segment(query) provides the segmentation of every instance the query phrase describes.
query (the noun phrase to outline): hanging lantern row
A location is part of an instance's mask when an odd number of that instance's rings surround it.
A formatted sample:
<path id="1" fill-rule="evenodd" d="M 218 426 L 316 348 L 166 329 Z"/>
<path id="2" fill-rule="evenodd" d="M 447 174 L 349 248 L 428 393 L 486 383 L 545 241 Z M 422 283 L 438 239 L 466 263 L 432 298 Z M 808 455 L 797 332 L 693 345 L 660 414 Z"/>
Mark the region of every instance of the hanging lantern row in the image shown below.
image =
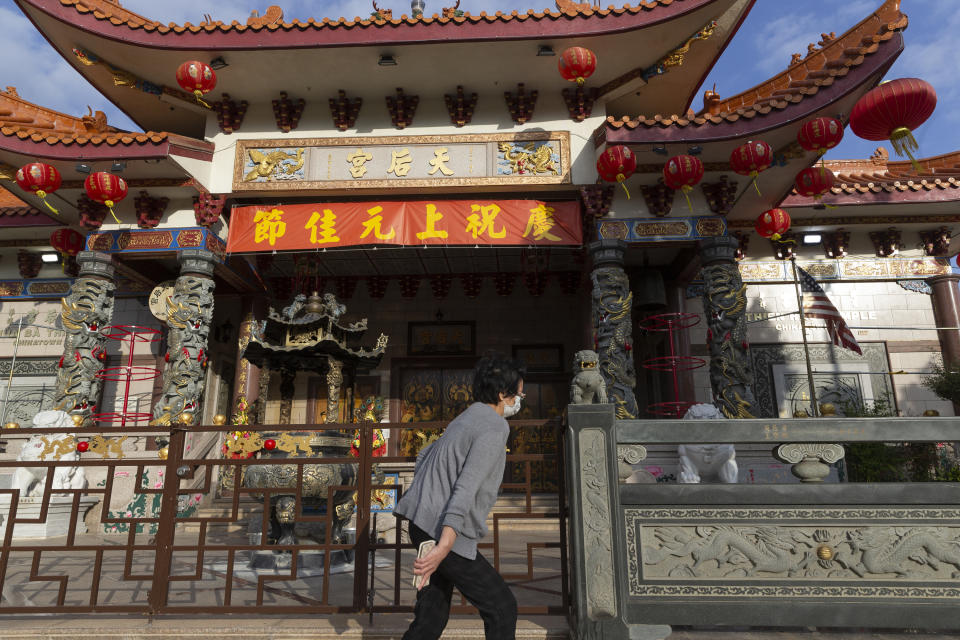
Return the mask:
<path id="1" fill-rule="evenodd" d="M 795 188 L 798 194 L 805 197 L 812 197 L 817 201 L 834 186 L 834 175 L 832 171 L 810 167 L 798 173 L 795 180 Z"/>
<path id="2" fill-rule="evenodd" d="M 791 224 L 791 220 L 789 215 L 785 210 L 777 208 L 766 211 L 759 216 L 755 223 L 755 229 L 761 237 L 768 238 L 774 241 L 779 241 L 782 237 L 790 228 Z"/>
<path id="3" fill-rule="evenodd" d="M 636 156 L 625 145 L 616 145 L 605 149 L 597 161 L 597 171 L 602 180 L 609 182 L 616 182 L 621 185 L 629 199 L 630 195 L 624 183 L 636 170 Z"/>
<path id="4" fill-rule="evenodd" d="M 57 169 L 51 165 L 39 162 L 25 164 L 16 173 L 15 180 L 19 187 L 25 191 L 33 192 L 39 197 L 46 207 L 59 216 L 59 211 L 46 201 L 46 196 L 56 191 L 61 185 L 61 176 Z"/>
<path id="5" fill-rule="evenodd" d="M 558 69 L 562 77 L 569 81 L 575 81 L 579 86 L 583 86 L 585 80 L 593 74 L 596 68 L 597 62 L 597 56 L 591 51 L 583 47 L 572 47 L 563 51 L 560 56 L 558 63 Z"/>
<path id="6" fill-rule="evenodd" d="M 919 173 L 922 169 L 912 153 L 919 148 L 911 131 L 922 125 L 934 112 L 937 102 L 937 94 L 933 87 L 925 81 L 917 78 L 904 78 L 883 83 L 866 94 L 855 104 L 850 117 L 850 127 L 856 135 L 867 140 L 876 141 L 889 140 L 899 156 L 908 156 L 915 168 Z"/>
<path id="7" fill-rule="evenodd" d="M 86 193 L 91 200 L 103 204 L 107 207 L 115 221 L 121 224 L 113 209 L 114 204 L 124 199 L 128 193 L 128 187 L 123 178 L 107 172 L 96 172 L 90 174 L 83 183 Z"/>
<path id="8" fill-rule="evenodd" d="M 59 253 L 65 256 L 76 256 L 84 248 L 84 237 L 75 230 L 67 228 L 61 228 L 54 231 L 50 237 L 50 245 Z"/>
<path id="9" fill-rule="evenodd" d="M 182 63 L 177 70 L 176 75 L 177 82 L 184 90 L 193 94 L 199 104 L 209 108 L 209 104 L 202 100 L 202 96 L 213 90 L 217 82 L 216 74 L 210 65 L 200 61 L 193 60 Z"/>
<path id="10" fill-rule="evenodd" d="M 820 117 L 809 121 L 802 125 L 797 137 L 799 145 L 807 151 L 815 152 L 820 156 L 839 144 L 843 138 L 843 123 L 838 119 L 827 117 Z"/>
<path id="11" fill-rule="evenodd" d="M 692 155 L 682 154 L 672 157 L 666 164 L 663 170 L 664 182 L 669 188 L 683 192 L 691 212 L 693 211 L 691 202 L 688 195 L 702 179 L 704 174 L 704 168 L 700 159 Z"/>
<path id="12" fill-rule="evenodd" d="M 758 194 L 761 195 L 757 181 L 759 174 L 769 168 L 773 162 L 773 152 L 770 145 L 762 141 L 750 141 L 733 150 L 729 162 L 733 171 L 739 175 L 751 177 Z"/>

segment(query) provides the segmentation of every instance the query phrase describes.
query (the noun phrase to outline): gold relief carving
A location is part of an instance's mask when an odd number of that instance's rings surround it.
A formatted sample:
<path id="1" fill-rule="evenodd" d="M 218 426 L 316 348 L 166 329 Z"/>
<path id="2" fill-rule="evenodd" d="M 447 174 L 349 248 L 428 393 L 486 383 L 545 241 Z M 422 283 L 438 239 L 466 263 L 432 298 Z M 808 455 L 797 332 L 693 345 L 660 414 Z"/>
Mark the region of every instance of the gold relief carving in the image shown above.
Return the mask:
<path id="1" fill-rule="evenodd" d="M 15 176 L 18 169 L 16 167 L 0 162 L 0 179 L 10 180 L 11 181 L 15 180 Z"/>
<path id="2" fill-rule="evenodd" d="M 131 249 L 139 249 L 168 248 L 172 244 L 173 238 L 172 233 L 159 231 L 155 232 L 140 232 L 136 233 L 126 232 L 120 233 L 116 241 L 120 250 Z"/>
<path id="3" fill-rule="evenodd" d="M 14 281 L 12 282 L 0 282 L 0 296 L 18 296 L 23 294 L 24 284 L 22 281 Z"/>
<path id="4" fill-rule="evenodd" d="M 881 276 L 888 275 L 887 262 L 871 261 L 845 261 L 843 264 L 843 271 L 845 276 Z"/>
<path id="5" fill-rule="evenodd" d="M 659 62 L 663 67 L 682 66 L 686 55 L 689 51 L 694 41 L 701 40 L 706 40 L 712 36 L 717 26 L 717 22 L 714 20 L 705 25 L 703 28 L 687 40 L 683 45 L 672 51 Z"/>
<path id="6" fill-rule="evenodd" d="M 951 267 L 947 264 L 941 264 L 934 259 L 917 259 L 919 260 L 901 261 L 896 261 L 890 264 L 890 269 L 891 275 L 912 275 L 921 276 L 947 274 L 951 272 Z"/>
<path id="7" fill-rule="evenodd" d="M 208 233 L 206 237 L 206 248 L 222 259 L 225 255 L 226 246 L 222 240 L 213 233 Z"/>
<path id="8" fill-rule="evenodd" d="M 67 282 L 42 282 L 40 283 L 32 283 L 29 288 L 29 292 L 32 294 L 67 294 L 70 290 L 70 284 Z"/>
<path id="9" fill-rule="evenodd" d="M 109 251 L 113 244 L 113 236 L 108 233 L 90 235 L 87 240 L 87 249 L 93 251 Z"/>
<path id="10" fill-rule="evenodd" d="M 260 433 L 252 432 L 247 432 L 237 431 L 232 434 L 241 434 L 236 437 L 228 436 L 225 440 L 223 446 L 224 457 L 243 458 L 248 458 L 253 454 L 259 451 L 263 448 L 263 439 Z"/>
<path id="11" fill-rule="evenodd" d="M 203 232 L 199 230 L 185 230 L 179 232 L 177 235 L 177 244 L 181 247 L 198 247 L 202 246 L 203 236 Z"/>
<path id="12" fill-rule="evenodd" d="M 311 435 L 307 435 L 295 436 L 288 432 L 283 432 L 276 440 L 276 449 L 288 453 L 290 458 L 299 457 L 299 452 L 303 452 L 306 457 L 312 456 L 312 450 L 310 446 Z"/>
<path id="13" fill-rule="evenodd" d="M 512 142 L 502 142 L 498 144 L 498 150 L 502 155 L 503 162 L 501 166 L 506 165 L 509 169 L 509 174 L 514 175 L 536 174 L 546 173 L 559 176 L 560 171 L 553 160 L 554 150 L 550 142 L 533 142 L 523 144 Z"/>
<path id="14" fill-rule="evenodd" d="M 726 226 L 722 220 L 715 218 L 701 218 L 697 220 L 696 227 L 697 234 L 701 236 L 718 236 L 723 235 Z"/>
<path id="15" fill-rule="evenodd" d="M 784 278 L 783 266 L 782 263 L 739 263 L 739 269 L 743 280 L 778 280 Z"/>
<path id="16" fill-rule="evenodd" d="M 602 221 L 600 227 L 599 234 L 601 238 L 608 239 L 614 238 L 623 240 L 627 238 L 629 231 L 626 223 L 621 221 Z"/>
<path id="17" fill-rule="evenodd" d="M 123 442 L 129 437 L 125 435 L 119 438 L 106 438 L 98 434 L 93 437 L 89 442 L 89 451 L 101 455 L 104 459 L 111 458 L 125 458 L 122 448 Z"/>
<path id="18" fill-rule="evenodd" d="M 799 265 L 808 273 L 814 276 L 825 277 L 838 277 L 838 271 L 837 264 L 833 262 L 828 263 L 810 263 Z"/>
<path id="19" fill-rule="evenodd" d="M 661 236 L 689 236 L 691 228 L 687 222 L 679 221 L 673 222 L 655 222 L 647 223 L 639 222 L 634 224 L 633 229 L 633 234 L 640 237 Z"/>
<path id="20" fill-rule="evenodd" d="M 289 154 L 279 150 L 249 149 L 248 154 L 250 162 L 255 166 L 243 178 L 243 182 L 260 181 L 271 181 L 288 176 L 293 175 L 303 167 L 305 157 L 303 148 L 297 148 L 295 154 Z"/>
<path id="21" fill-rule="evenodd" d="M 69 435 L 58 439 L 48 440 L 46 436 L 41 436 L 40 440 L 44 443 L 44 447 L 39 455 L 39 460 L 45 460 L 47 455 L 51 455 L 52 459 L 59 459 L 66 454 L 76 450 L 76 442 L 73 435 Z"/>

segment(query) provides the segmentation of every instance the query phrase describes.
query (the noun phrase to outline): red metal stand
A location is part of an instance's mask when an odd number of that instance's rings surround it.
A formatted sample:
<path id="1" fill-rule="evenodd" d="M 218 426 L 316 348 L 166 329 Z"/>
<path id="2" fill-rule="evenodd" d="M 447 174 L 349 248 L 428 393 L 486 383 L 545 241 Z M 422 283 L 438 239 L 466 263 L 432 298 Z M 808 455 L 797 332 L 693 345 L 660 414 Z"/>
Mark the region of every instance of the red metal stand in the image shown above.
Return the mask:
<path id="1" fill-rule="evenodd" d="M 161 332 L 155 329 L 133 325 L 116 325 L 102 328 L 102 333 L 106 338 L 125 343 L 127 347 L 127 365 L 104 368 L 96 375 L 99 379 L 123 384 L 123 399 L 121 411 L 97 413 L 90 417 L 96 422 L 108 423 L 121 427 L 147 422 L 152 418 L 152 414 L 147 412 L 132 412 L 128 410 L 131 383 L 155 379 L 161 372 L 155 367 L 133 366 L 135 348 L 137 344 L 148 344 L 158 342 L 161 338 Z"/>
<path id="2" fill-rule="evenodd" d="M 665 417 L 680 418 L 694 402 L 679 400 L 678 372 L 697 369 L 707 365 L 706 360 L 696 357 L 676 354 L 674 335 L 676 331 L 685 330 L 697 325 L 700 321 L 700 316 L 690 313 L 667 313 L 650 316 L 640 321 L 638 326 L 648 331 L 666 332 L 670 355 L 648 359 L 641 364 L 645 369 L 670 372 L 673 380 L 673 401 L 655 403 L 647 406 L 647 411 L 652 414 Z"/>

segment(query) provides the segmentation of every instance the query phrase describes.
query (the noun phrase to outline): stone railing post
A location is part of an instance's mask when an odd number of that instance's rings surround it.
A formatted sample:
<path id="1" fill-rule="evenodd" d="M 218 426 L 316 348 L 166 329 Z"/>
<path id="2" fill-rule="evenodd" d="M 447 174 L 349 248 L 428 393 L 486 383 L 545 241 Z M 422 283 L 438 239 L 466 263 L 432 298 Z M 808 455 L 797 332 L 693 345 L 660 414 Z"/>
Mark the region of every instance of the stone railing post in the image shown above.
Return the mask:
<path id="1" fill-rule="evenodd" d="M 776 451 L 776 457 L 793 465 L 790 472 L 804 483 L 811 483 L 822 482 L 829 474 L 830 468 L 828 464 L 836 462 L 843 458 L 845 453 L 842 445 L 830 443 L 792 443 L 779 446 Z"/>
<path id="2" fill-rule="evenodd" d="M 591 275 L 592 289 L 592 313 L 595 336 L 595 349 L 599 357 L 599 368 L 606 384 L 608 398 L 616 407 L 616 418 L 621 419 L 632 419 L 638 417 L 638 407 L 634 392 L 636 378 L 632 352 L 632 303 L 633 297 L 628 278 L 623 268 L 626 243 L 616 239 L 604 239 L 587 245 L 594 265 Z"/>
<path id="3" fill-rule="evenodd" d="M 175 424 L 193 425 L 200 418 L 201 402 L 204 389 L 207 363 L 208 336 L 212 319 L 214 302 L 213 293 L 215 284 L 212 278 L 216 261 L 212 252 L 200 249 L 182 250 L 179 257 L 181 269 L 168 303 L 168 350 L 165 357 L 166 363 L 163 374 L 161 395 L 154 407 L 151 426 L 167 426 Z"/>
<path id="4" fill-rule="evenodd" d="M 115 295 L 114 266 L 110 255 L 97 252 L 86 251 L 78 254 L 80 270 L 68 296 L 62 302 L 61 320 L 66 333 L 63 352 L 59 365 L 53 408 L 70 413 L 78 427 L 92 426 L 91 417 L 99 400 L 101 381 L 97 376 L 103 368 L 106 357 L 106 339 L 100 331 L 112 321 Z"/>
<path id="5" fill-rule="evenodd" d="M 755 400 L 749 385 L 752 379 L 745 318 L 746 302 L 746 286 L 743 282 L 735 258 L 739 242 L 733 236 L 719 236 L 701 240 L 699 244 L 704 284 L 703 303 L 705 319 L 708 327 L 707 342 L 710 354 L 710 379 L 715 402 L 727 418 L 754 418 L 752 410 Z"/>

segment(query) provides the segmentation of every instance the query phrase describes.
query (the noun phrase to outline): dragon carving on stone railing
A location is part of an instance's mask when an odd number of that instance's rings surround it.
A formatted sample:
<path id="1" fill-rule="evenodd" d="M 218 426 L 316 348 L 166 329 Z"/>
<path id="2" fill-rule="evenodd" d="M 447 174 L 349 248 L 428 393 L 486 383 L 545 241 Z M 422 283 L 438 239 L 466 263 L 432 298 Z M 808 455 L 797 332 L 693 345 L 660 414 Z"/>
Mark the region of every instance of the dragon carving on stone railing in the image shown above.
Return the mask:
<path id="1" fill-rule="evenodd" d="M 206 352 L 214 302 L 213 297 L 214 281 L 208 278 L 182 274 L 176 281 L 173 294 L 167 299 L 168 348 L 165 358 L 164 387 L 160 398 L 154 406 L 151 426 L 166 426 L 179 423 L 192 424 L 199 412 L 208 357 Z"/>
<path id="2" fill-rule="evenodd" d="M 66 333 L 63 354 L 59 362 L 54 409 L 81 416 L 84 422 L 89 421 L 99 397 L 101 380 L 96 376 L 102 369 L 106 358 L 105 337 L 100 331 L 110 323 L 113 313 L 115 286 L 112 281 L 96 278 L 83 277 L 76 280 L 69 295 L 62 299 L 61 320 Z"/>

